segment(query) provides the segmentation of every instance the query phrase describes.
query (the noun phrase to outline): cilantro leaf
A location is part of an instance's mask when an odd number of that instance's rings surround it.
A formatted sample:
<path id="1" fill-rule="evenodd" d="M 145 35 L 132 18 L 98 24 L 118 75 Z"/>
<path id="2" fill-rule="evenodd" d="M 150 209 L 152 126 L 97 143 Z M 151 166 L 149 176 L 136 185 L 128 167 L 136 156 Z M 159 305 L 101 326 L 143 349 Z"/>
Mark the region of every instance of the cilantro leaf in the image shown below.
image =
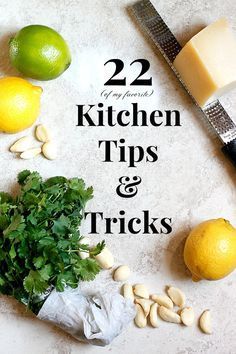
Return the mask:
<path id="1" fill-rule="evenodd" d="M 74 271 L 77 277 L 78 277 L 84 281 L 88 281 L 93 280 L 100 270 L 100 266 L 98 264 L 94 259 L 87 258 L 82 260 L 81 260 L 77 263 L 74 266 Z"/>
<path id="2" fill-rule="evenodd" d="M 61 176 L 56 176 L 58 177 L 52 177 L 48 179 L 45 183 L 45 187 L 49 187 L 56 186 L 58 187 L 58 185 L 64 185 L 67 181 L 67 179 L 66 178 Z"/>
<path id="3" fill-rule="evenodd" d="M 15 248 L 13 243 L 10 249 L 9 254 L 9 255 L 11 259 L 14 259 L 16 257 L 16 253 Z"/>
<path id="4" fill-rule="evenodd" d="M 86 204 L 93 196 L 93 187 L 86 188 L 84 181 L 79 178 L 68 179 L 61 176 L 57 176 L 44 181 L 38 172 L 32 172 L 25 170 L 18 174 L 18 181 L 20 188 L 17 197 L 11 197 L 8 193 L 0 192 L 0 292 L 14 297 L 25 304 L 36 313 L 42 305 L 46 293 L 55 287 L 59 291 L 63 291 L 67 285 L 75 289 L 80 281 L 88 281 L 94 279 L 100 270 L 100 268 L 95 259 L 91 258 L 101 252 L 105 245 L 104 240 L 90 251 L 88 246 L 80 243 L 81 238 L 79 227 L 82 221 Z M 79 255 L 80 250 L 88 251 L 89 258 L 82 260 Z"/>
<path id="5" fill-rule="evenodd" d="M 40 269 L 44 264 L 45 260 L 44 257 L 40 256 L 38 257 L 37 257 L 33 259 L 33 263 L 36 269 Z"/>
<path id="6" fill-rule="evenodd" d="M 70 271 L 66 271 L 61 273 L 57 276 L 56 287 L 57 291 L 63 291 L 66 285 L 67 285 L 73 288 L 76 288 L 78 283 L 77 280 L 76 275 L 72 272 Z"/>
<path id="7" fill-rule="evenodd" d="M 99 243 L 91 250 L 90 251 L 90 255 L 95 256 L 99 254 L 104 249 L 105 245 L 105 240 L 103 240 L 103 241 Z"/>
<path id="8" fill-rule="evenodd" d="M 61 215 L 57 220 L 54 220 L 54 224 L 52 228 L 53 233 L 58 234 L 58 235 L 63 234 L 68 230 L 70 223 L 70 222 L 69 218 L 64 216 L 65 215 Z"/>
<path id="9" fill-rule="evenodd" d="M 41 269 L 38 271 L 42 278 L 43 279 L 47 281 L 49 280 L 52 274 L 52 265 L 50 264 L 45 265 L 42 269 Z"/>
<path id="10" fill-rule="evenodd" d="M 10 194 L 4 192 L 0 192 L 0 204 L 9 203 L 11 203 L 13 199 L 12 198 L 10 195 Z"/>
<path id="11" fill-rule="evenodd" d="M 31 173 L 29 170 L 24 170 L 18 174 L 18 179 L 17 177 L 19 185 L 23 185 L 26 179 Z"/>
<path id="12" fill-rule="evenodd" d="M 31 294 L 33 293 L 36 294 L 42 294 L 46 291 L 48 287 L 48 283 L 46 282 L 38 271 L 33 271 L 32 269 L 29 273 L 29 275 L 24 279 L 23 284 L 26 291 Z"/>
<path id="13" fill-rule="evenodd" d="M 22 231 L 24 227 L 23 221 L 23 217 L 20 215 L 18 214 L 12 217 L 12 221 L 10 225 L 3 231 L 4 236 L 7 236 L 12 232 L 20 229 Z"/>

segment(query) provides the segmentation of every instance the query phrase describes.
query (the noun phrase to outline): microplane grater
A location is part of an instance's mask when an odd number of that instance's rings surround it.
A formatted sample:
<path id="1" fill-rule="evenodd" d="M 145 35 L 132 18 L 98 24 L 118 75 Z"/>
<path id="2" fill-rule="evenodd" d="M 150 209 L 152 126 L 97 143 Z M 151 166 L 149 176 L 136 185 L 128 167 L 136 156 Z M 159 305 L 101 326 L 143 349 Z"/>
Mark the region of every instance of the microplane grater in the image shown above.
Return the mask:
<path id="1" fill-rule="evenodd" d="M 216 100 L 202 109 L 197 103 L 182 80 L 179 74 L 173 65 L 174 60 L 182 48 L 181 46 L 169 28 L 157 11 L 153 5 L 149 0 L 141 0 L 132 5 L 131 8 L 132 12 L 136 19 L 141 25 L 141 26 L 152 40 L 167 62 L 185 89 L 204 116 L 224 145 L 222 149 L 224 153 L 236 167 L 236 126 L 235 124 L 219 101 L 220 100 Z"/>

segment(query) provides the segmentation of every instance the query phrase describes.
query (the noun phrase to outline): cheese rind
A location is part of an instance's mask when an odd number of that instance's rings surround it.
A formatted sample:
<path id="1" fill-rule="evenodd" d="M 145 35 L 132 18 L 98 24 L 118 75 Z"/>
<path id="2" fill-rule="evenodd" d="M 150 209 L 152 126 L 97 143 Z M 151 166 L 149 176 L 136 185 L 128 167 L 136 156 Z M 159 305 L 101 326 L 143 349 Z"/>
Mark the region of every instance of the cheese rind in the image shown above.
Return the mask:
<path id="1" fill-rule="evenodd" d="M 183 81 L 192 95 L 200 106 L 204 106 L 236 86 L 236 41 L 226 19 L 223 18 L 217 21 L 205 28 L 192 38 L 183 48 L 177 56 L 173 64 L 176 69 L 179 73 Z"/>

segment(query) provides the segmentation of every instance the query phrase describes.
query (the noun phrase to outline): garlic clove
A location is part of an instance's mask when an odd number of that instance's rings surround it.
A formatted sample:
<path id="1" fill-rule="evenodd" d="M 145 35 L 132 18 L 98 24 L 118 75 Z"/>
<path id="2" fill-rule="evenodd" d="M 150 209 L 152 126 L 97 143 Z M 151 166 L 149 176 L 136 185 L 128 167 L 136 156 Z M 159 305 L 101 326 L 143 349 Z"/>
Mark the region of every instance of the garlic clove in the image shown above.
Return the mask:
<path id="1" fill-rule="evenodd" d="M 137 310 L 136 315 L 134 321 L 137 326 L 137 327 L 142 328 L 146 327 L 147 323 L 147 319 L 145 315 L 141 306 L 142 305 L 136 304 L 136 312 Z"/>
<path id="2" fill-rule="evenodd" d="M 135 299 L 135 303 L 141 305 L 141 306 L 146 317 L 149 315 L 150 310 L 151 306 L 153 303 L 154 302 L 148 299 Z"/>
<path id="3" fill-rule="evenodd" d="M 124 284 L 123 289 L 123 294 L 124 298 L 129 299 L 133 302 L 134 301 L 134 297 L 133 288 L 131 284 L 126 284 L 128 283 Z"/>
<path id="4" fill-rule="evenodd" d="M 57 158 L 57 152 L 56 145 L 51 141 L 44 143 L 42 147 L 42 152 L 45 157 L 49 160 L 53 160 Z"/>
<path id="5" fill-rule="evenodd" d="M 151 305 L 149 317 L 151 325 L 153 326 L 151 327 L 157 328 L 158 326 L 158 318 L 157 314 L 158 308 L 158 304 L 156 303 L 154 303 Z"/>
<path id="6" fill-rule="evenodd" d="M 116 269 L 114 273 L 113 278 L 116 281 L 126 281 L 129 277 L 131 273 L 130 269 L 127 265 L 123 265 L 121 266 L 120 266 Z"/>
<path id="7" fill-rule="evenodd" d="M 174 306 L 172 301 L 168 296 L 163 294 L 157 295 L 158 294 L 153 294 L 152 296 L 151 294 L 151 299 L 157 303 L 158 305 L 163 306 L 169 309 L 173 309 L 173 305 Z"/>
<path id="8" fill-rule="evenodd" d="M 31 159 L 35 157 L 41 153 L 41 148 L 31 148 L 33 149 L 29 149 L 21 153 L 20 158 L 25 159 Z"/>
<path id="9" fill-rule="evenodd" d="M 159 309 L 159 314 L 160 316 L 164 321 L 174 323 L 179 324 L 181 323 L 181 319 L 179 315 L 173 311 L 163 306 L 160 306 Z"/>
<path id="10" fill-rule="evenodd" d="M 50 141 L 51 139 L 51 135 L 48 129 L 45 125 L 41 124 L 37 126 L 35 132 L 36 137 L 38 141 L 45 143 Z"/>
<path id="11" fill-rule="evenodd" d="M 14 153 L 18 153 L 23 152 L 32 148 L 32 142 L 30 137 L 28 136 L 26 136 L 19 139 L 11 146 L 9 150 Z"/>
<path id="12" fill-rule="evenodd" d="M 104 248 L 98 255 L 94 256 L 98 263 L 101 267 L 101 268 L 105 269 L 109 269 L 113 267 L 114 263 L 114 258 L 112 254 L 109 249 L 105 246 Z"/>
<path id="13" fill-rule="evenodd" d="M 186 298 L 185 294 L 178 288 L 172 287 L 172 286 L 167 289 L 168 296 L 170 297 L 174 304 L 182 308 L 185 304 Z"/>
<path id="14" fill-rule="evenodd" d="M 149 299 L 149 292 L 145 285 L 143 284 L 137 284 L 133 287 L 133 291 L 135 295 L 140 297 L 143 298 Z"/>
<path id="15" fill-rule="evenodd" d="M 199 322 L 200 327 L 202 331 L 206 334 L 212 334 L 212 326 L 210 310 L 205 310 L 200 317 Z"/>
<path id="16" fill-rule="evenodd" d="M 180 315 L 182 322 L 185 326 L 191 326 L 193 324 L 195 316 L 194 313 L 193 308 L 189 307 L 188 307 L 181 309 Z"/>

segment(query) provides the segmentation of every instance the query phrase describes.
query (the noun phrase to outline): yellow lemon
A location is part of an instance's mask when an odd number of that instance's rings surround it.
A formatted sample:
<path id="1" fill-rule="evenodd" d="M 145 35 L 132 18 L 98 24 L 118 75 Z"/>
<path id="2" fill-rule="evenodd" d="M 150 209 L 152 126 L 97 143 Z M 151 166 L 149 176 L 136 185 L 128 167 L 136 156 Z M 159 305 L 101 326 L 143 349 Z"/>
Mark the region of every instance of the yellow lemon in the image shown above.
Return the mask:
<path id="1" fill-rule="evenodd" d="M 15 133 L 25 129 L 29 127 L 34 123 L 37 118 L 39 114 L 40 108 L 40 97 L 42 92 L 42 88 L 33 85 L 29 82 L 21 78 L 15 77 L 0 78 L 0 131 L 8 133 Z"/>
<path id="2" fill-rule="evenodd" d="M 209 220 L 200 224 L 191 231 L 186 241 L 184 251 L 184 259 L 185 263 L 191 272 L 194 281 L 197 281 L 201 279 L 216 280 L 223 278 L 233 271 L 236 267 L 236 230 L 230 223 L 230 222 L 222 218 Z"/>

